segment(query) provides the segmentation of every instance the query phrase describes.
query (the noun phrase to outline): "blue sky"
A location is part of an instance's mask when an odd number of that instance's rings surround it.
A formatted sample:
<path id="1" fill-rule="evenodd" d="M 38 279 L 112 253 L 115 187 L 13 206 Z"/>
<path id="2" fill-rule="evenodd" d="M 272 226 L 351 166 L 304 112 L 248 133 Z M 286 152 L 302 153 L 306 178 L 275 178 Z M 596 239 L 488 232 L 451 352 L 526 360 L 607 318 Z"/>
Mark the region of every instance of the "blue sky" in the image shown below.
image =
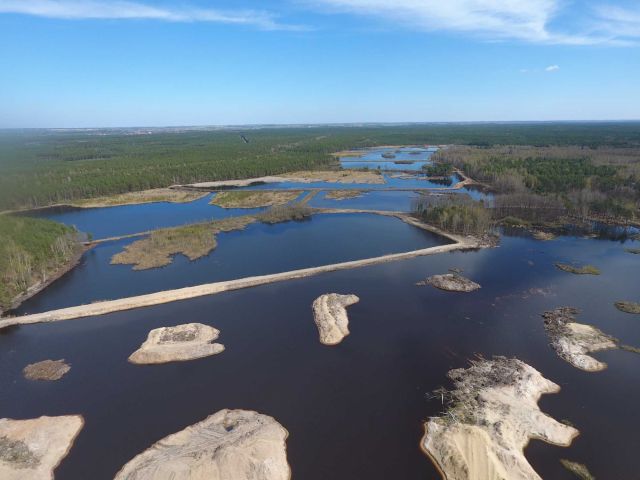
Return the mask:
<path id="1" fill-rule="evenodd" d="M 0 0 L 0 128 L 198 125 L 283 123 L 302 123 L 640 119 L 640 6 L 636 0 L 336 0 L 212 1 Z"/>

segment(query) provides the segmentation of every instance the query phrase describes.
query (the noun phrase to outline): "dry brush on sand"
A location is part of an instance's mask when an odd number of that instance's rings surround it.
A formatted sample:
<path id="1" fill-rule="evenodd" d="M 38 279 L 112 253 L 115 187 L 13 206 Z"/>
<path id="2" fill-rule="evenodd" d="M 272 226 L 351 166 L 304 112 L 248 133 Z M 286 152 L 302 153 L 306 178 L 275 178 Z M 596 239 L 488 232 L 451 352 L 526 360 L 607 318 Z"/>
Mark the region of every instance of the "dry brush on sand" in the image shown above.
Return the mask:
<path id="1" fill-rule="evenodd" d="M 187 480 L 289 480 L 291 476 L 286 454 L 286 439 L 289 433 L 273 418 L 256 412 L 240 410 L 221 410 L 208 418 L 177 433 L 170 435 L 159 441 L 127 463 L 116 476 L 114 480 L 156 480 L 160 479 Z"/>
<path id="2" fill-rule="evenodd" d="M 440 390 L 433 396 L 447 403 L 447 409 L 443 416 L 431 418 L 425 425 L 425 434 L 420 444 L 447 480 L 541 480 L 525 457 L 523 451 L 532 437 L 555 445 L 568 446 L 579 432 L 574 428 L 559 422 L 540 411 L 537 402 L 542 394 L 557 393 L 560 387 L 542 376 L 537 370 L 519 360 L 495 356 L 493 360 L 472 360 L 470 368 L 453 370 L 448 373 L 455 387 L 452 391 Z"/>
<path id="3" fill-rule="evenodd" d="M 545 329 L 550 339 L 550 343 L 552 347 L 560 357 L 577 368 L 591 372 L 604 370 L 607 365 L 590 356 L 589 353 L 618 348 L 618 340 L 604 333 L 595 327 L 578 323 L 574 320 L 580 310 L 570 307 L 561 307 L 554 310 L 543 313 Z"/>

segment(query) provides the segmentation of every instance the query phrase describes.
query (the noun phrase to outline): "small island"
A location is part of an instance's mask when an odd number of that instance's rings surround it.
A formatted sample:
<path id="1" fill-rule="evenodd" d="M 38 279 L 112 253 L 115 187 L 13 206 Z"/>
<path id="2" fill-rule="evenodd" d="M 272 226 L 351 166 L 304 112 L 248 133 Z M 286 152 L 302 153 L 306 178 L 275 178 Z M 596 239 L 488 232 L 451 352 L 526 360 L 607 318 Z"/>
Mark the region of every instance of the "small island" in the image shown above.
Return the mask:
<path id="1" fill-rule="evenodd" d="M 220 333 L 218 329 L 198 323 L 192 323 L 171 327 L 164 327 L 152 330 L 149 334 L 147 340 L 129 358 L 129 362 L 136 364 L 159 364 L 180 361 L 186 361 L 216 355 L 223 352 L 225 348 L 222 344 L 211 343 L 218 338 Z"/>
<path id="2" fill-rule="evenodd" d="M 31 380 L 55 381 L 61 379 L 64 375 L 70 371 L 71 367 L 66 363 L 64 359 L 59 360 L 47 360 L 27 365 L 23 370 L 24 377 Z"/>
<path id="3" fill-rule="evenodd" d="M 346 310 L 347 307 L 360 301 L 356 295 L 342 295 L 333 293 L 320 296 L 313 303 L 313 308 L 314 318 L 320 337 L 320 342 L 324 345 L 333 346 L 339 344 L 350 333 L 348 327 L 349 321 Z"/>
<path id="4" fill-rule="evenodd" d="M 461 292 L 468 293 L 479 289 L 482 287 L 477 283 L 472 281 L 456 273 L 451 274 L 435 275 L 430 277 L 425 280 L 418 282 L 416 285 L 422 286 L 426 285 L 430 285 L 438 289 L 453 292 Z"/>
<path id="5" fill-rule="evenodd" d="M 560 357 L 579 369 L 590 372 L 602 371 L 608 366 L 588 355 L 588 353 L 618 348 L 618 341 L 613 337 L 607 335 L 595 327 L 575 322 L 575 316 L 580 312 L 576 309 L 571 307 L 561 307 L 543 314 L 545 330 L 550 338 L 552 347 Z"/>

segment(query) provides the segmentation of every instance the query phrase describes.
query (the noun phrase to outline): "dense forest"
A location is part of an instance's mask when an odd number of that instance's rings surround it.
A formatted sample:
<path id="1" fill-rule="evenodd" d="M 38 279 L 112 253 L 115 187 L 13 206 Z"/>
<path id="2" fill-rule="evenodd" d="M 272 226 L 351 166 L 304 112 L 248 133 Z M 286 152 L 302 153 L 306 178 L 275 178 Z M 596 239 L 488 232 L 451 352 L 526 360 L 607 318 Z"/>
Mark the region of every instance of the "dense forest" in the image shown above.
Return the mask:
<path id="1" fill-rule="evenodd" d="M 455 165 L 474 179 L 488 184 L 496 193 L 493 204 L 494 216 L 497 220 L 509 217 L 527 222 L 550 222 L 599 220 L 604 221 L 637 223 L 640 219 L 640 148 L 614 148 L 610 147 L 586 148 L 573 146 L 563 147 L 504 146 L 487 148 L 456 146 L 439 151 L 433 157 L 436 162 Z"/>
<path id="2" fill-rule="evenodd" d="M 0 215 L 0 312 L 10 307 L 13 299 L 24 292 L 31 286 L 37 283 L 46 281 L 50 276 L 55 274 L 73 258 L 80 248 L 75 241 L 76 232 L 69 227 L 47 220 L 9 215 Z"/>
<path id="3" fill-rule="evenodd" d="M 198 181 L 229 179 L 283 173 L 287 171 L 325 167 L 335 162 L 330 153 L 340 150 L 390 144 L 454 144 L 486 147 L 494 145 L 575 145 L 589 149 L 601 147 L 640 148 L 640 123 L 580 123 L 488 124 L 428 124 L 397 126 L 319 127 L 220 129 L 216 130 L 186 129 L 61 130 L 0 131 L 0 210 L 16 209 L 48 205 L 66 201 Z"/>

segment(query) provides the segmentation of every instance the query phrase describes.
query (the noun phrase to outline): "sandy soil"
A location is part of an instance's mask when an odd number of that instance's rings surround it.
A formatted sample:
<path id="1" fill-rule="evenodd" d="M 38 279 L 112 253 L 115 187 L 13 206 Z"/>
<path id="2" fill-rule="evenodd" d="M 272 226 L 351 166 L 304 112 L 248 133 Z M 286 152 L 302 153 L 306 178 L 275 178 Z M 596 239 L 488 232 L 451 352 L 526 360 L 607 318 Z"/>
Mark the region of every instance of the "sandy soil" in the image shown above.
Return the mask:
<path id="1" fill-rule="evenodd" d="M 215 355 L 224 351 L 225 347 L 221 344 L 211 343 L 219 337 L 219 330 L 199 323 L 193 323 L 170 327 L 164 327 L 151 330 L 145 342 L 129 358 L 129 362 L 136 364 L 160 364 L 178 361 L 186 361 Z"/>
<path id="2" fill-rule="evenodd" d="M 272 206 L 285 204 L 295 200 L 301 193 L 301 191 L 281 190 L 283 191 L 236 191 L 220 192 L 216 194 L 210 203 L 225 208 L 255 208 Z"/>
<path id="3" fill-rule="evenodd" d="M 290 480 L 291 474 L 286 455 L 286 439 L 289 433 L 273 418 L 256 412 L 239 410 L 221 410 L 203 421 L 188 427 L 180 432 L 167 436 L 127 463 L 116 476 L 114 480 Z"/>
<path id="4" fill-rule="evenodd" d="M 69 372 L 71 367 L 62 359 L 60 360 L 46 360 L 32 364 L 27 365 L 23 370 L 23 375 L 30 380 L 36 380 L 55 381 L 61 379 L 65 374 Z"/>
<path id="5" fill-rule="evenodd" d="M 442 395 L 452 399 L 445 416 L 431 418 L 425 425 L 425 434 L 420 444 L 447 480 L 541 480 L 525 457 L 523 451 L 532 437 L 555 445 L 568 446 L 579 432 L 574 428 L 563 424 L 541 412 L 537 403 L 542 394 L 559 392 L 560 387 L 542 376 L 537 370 L 519 360 L 497 357 L 492 360 L 480 360 L 472 363 L 471 368 L 454 370 L 449 373 L 455 385 L 455 390 Z"/>
<path id="6" fill-rule="evenodd" d="M 349 306 L 359 302 L 359 298 L 355 295 L 326 294 L 319 297 L 314 301 L 312 306 L 314 315 L 314 320 L 319 332 L 320 342 L 325 345 L 331 346 L 339 344 L 350 333 L 348 327 L 349 321 L 346 309 Z"/>
<path id="7" fill-rule="evenodd" d="M 543 314 L 545 329 L 551 340 L 551 345 L 559 356 L 577 368 L 585 371 L 592 372 L 604 370 L 608 365 L 588 355 L 589 353 L 618 348 L 618 340 L 604 333 L 595 327 L 575 322 L 575 316 L 580 312 L 576 309 L 569 307 L 561 307 Z"/>
<path id="8" fill-rule="evenodd" d="M 54 470 L 68 453 L 84 424 L 82 416 L 70 416 L 48 417 L 44 416 L 36 419 L 24 420 L 0 419 L 0 479 L 5 480 L 42 480 L 54 478 Z"/>

